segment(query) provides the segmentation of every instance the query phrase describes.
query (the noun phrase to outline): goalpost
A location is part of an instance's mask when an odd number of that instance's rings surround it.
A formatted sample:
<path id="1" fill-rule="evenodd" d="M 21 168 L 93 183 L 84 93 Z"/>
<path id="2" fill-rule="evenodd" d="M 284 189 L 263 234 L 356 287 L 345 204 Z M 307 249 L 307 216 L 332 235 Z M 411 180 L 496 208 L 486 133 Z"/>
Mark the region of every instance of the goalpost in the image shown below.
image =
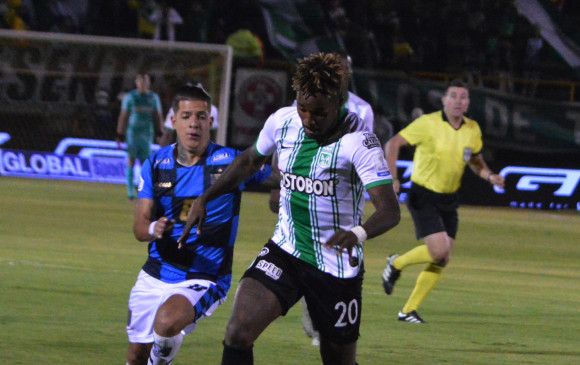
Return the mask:
<path id="1" fill-rule="evenodd" d="M 137 73 L 146 72 L 152 76 L 152 90 L 161 96 L 164 116 L 168 111 L 173 92 L 187 81 L 200 82 L 212 97 L 213 104 L 219 107 L 217 142 L 225 146 L 233 52 L 230 46 L 225 45 L 158 41 L 149 40 L 5 30 L 0 30 L 0 132 L 10 135 L 10 147 L 24 150 L 53 151 L 63 138 L 114 139 L 114 130 L 110 124 L 116 125 L 120 103 L 119 97 L 124 92 L 135 88 L 134 80 Z"/>

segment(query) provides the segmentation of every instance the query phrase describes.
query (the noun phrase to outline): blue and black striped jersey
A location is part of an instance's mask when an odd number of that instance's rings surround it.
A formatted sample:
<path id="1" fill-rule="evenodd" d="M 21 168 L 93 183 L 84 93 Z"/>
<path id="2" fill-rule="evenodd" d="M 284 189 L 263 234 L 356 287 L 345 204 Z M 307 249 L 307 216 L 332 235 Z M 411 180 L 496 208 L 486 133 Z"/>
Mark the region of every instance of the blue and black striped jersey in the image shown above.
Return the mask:
<path id="1" fill-rule="evenodd" d="M 195 199 L 199 196 L 213 183 L 241 151 L 210 143 L 205 155 L 193 166 L 186 167 L 177 163 L 174 157 L 175 144 L 161 149 L 151 155 L 142 167 L 138 198 L 152 199 L 156 202 L 152 219 L 156 220 L 164 216 L 174 220 L 175 224 L 172 230 L 166 231 L 162 238 L 150 242 L 148 248 L 149 256 L 142 270 L 164 282 L 173 283 L 196 278 L 212 280 L 227 292 L 231 283 L 231 277 L 234 242 L 237 234 L 242 190 L 249 184 L 260 184 L 272 173 L 270 167 L 266 166 L 234 190 L 217 198 L 207 204 L 207 216 L 200 237 L 196 233 L 196 226 L 192 230 L 185 247 L 179 250 L 177 246 L 177 240 L 182 234 L 189 209 Z"/>

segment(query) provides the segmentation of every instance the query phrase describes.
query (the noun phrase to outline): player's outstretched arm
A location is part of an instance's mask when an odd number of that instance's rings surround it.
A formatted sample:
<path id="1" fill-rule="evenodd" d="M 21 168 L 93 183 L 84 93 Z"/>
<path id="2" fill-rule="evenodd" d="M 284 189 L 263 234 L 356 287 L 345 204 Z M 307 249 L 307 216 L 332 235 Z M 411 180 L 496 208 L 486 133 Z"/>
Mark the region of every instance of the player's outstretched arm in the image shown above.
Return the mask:
<path id="1" fill-rule="evenodd" d="M 206 210 L 206 206 L 208 202 L 236 188 L 243 182 L 258 171 L 267 159 L 267 156 L 261 156 L 257 154 L 253 145 L 237 156 L 225 170 L 217 181 L 212 185 L 200 196 L 195 201 L 191 206 L 183 232 L 181 237 L 177 240 L 180 248 L 187 240 L 193 227 L 197 224 L 197 235 L 201 234 L 203 224 L 205 220 Z"/>

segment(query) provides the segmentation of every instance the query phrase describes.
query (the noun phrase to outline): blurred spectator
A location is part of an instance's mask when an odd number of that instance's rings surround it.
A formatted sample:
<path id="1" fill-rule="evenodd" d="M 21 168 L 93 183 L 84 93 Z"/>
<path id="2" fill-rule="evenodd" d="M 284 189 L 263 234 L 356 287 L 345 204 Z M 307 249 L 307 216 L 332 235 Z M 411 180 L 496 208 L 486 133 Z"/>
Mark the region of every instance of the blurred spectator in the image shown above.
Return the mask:
<path id="1" fill-rule="evenodd" d="M 49 10 L 52 16 L 53 23 L 50 29 L 51 32 L 74 33 L 84 33 L 86 24 L 89 5 L 89 0 L 47 0 L 46 2 Z"/>
<path id="2" fill-rule="evenodd" d="M 392 66 L 397 69 L 402 70 L 406 72 L 412 72 L 415 61 L 414 56 L 414 51 L 409 43 L 399 31 L 395 36 L 393 44 L 393 57 Z"/>
<path id="3" fill-rule="evenodd" d="M 0 3 L 0 28 L 5 28 L 15 30 L 23 30 L 32 29 L 31 24 L 34 19 L 33 10 L 34 10 L 29 1 L 13 0 L 5 0 Z"/>
<path id="4" fill-rule="evenodd" d="M 157 2 L 154 10 L 148 19 L 155 25 L 153 40 L 162 40 L 175 41 L 176 26 L 182 24 L 183 20 L 178 12 L 165 1 Z"/>
<path id="5" fill-rule="evenodd" d="M 130 37 L 138 37 L 138 12 L 140 8 L 140 3 L 135 0 L 118 0 L 114 1 L 106 0 L 91 0 L 89 4 L 88 17 L 86 29 L 88 34 L 103 36 Z"/>
<path id="6" fill-rule="evenodd" d="M 184 20 L 182 28 L 182 36 L 177 38 L 180 40 L 194 42 L 204 43 L 209 41 L 209 32 L 213 9 L 211 0 L 193 0 L 182 12 Z"/>
<path id="7" fill-rule="evenodd" d="M 257 36 L 247 29 L 241 29 L 228 36 L 225 43 L 233 48 L 234 57 L 248 59 L 254 59 L 259 60 L 262 64 L 263 60 L 263 50 L 262 41 Z"/>
<path id="8" fill-rule="evenodd" d="M 114 114 L 113 105 L 110 101 L 109 93 L 106 90 L 100 89 L 95 93 L 95 102 L 92 108 L 92 111 L 96 120 L 93 125 L 93 138 L 104 140 L 113 140 L 115 137 L 116 120 Z"/>
<path id="9" fill-rule="evenodd" d="M 525 83 L 523 94 L 527 96 L 533 97 L 537 87 L 541 63 L 541 53 L 544 43 L 539 26 L 536 26 L 527 41 L 524 59 L 524 76 L 530 83 Z"/>

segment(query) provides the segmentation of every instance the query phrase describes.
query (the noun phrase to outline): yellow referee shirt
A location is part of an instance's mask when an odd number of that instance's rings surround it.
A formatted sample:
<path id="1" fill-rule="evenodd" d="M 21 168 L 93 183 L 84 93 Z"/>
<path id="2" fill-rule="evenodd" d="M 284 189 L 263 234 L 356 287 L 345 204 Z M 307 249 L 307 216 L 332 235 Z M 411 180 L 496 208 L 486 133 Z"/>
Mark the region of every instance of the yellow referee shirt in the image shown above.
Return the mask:
<path id="1" fill-rule="evenodd" d="M 447 120 L 443 110 L 425 115 L 418 118 L 398 133 L 411 145 L 416 146 L 413 160 L 414 164 L 411 180 L 415 183 L 437 193 L 454 193 L 459 189 L 464 169 L 471 156 L 480 153 L 483 145 L 481 131 L 476 121 L 464 117 L 459 129 L 455 130 Z"/>

